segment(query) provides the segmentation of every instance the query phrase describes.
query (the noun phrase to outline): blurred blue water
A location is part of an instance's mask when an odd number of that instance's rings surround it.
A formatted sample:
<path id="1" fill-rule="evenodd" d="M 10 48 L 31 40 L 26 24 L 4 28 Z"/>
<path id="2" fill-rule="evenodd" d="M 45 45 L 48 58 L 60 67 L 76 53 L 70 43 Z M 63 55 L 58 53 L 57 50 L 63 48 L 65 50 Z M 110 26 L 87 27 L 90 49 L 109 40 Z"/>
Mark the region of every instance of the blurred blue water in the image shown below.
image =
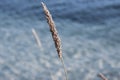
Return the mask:
<path id="1" fill-rule="evenodd" d="M 64 0 L 44 0 L 46 4 L 51 12 L 54 19 L 60 36 L 62 41 L 63 53 L 64 58 L 65 62 L 68 72 L 69 80 L 101 80 L 96 75 L 101 72 L 105 74 L 109 79 L 114 80 L 119 80 L 120 78 L 120 40 L 119 36 L 120 34 L 120 22 L 119 24 L 120 18 L 120 1 L 118 0 L 68 0 L 70 1 Z M 60 62 L 58 59 L 56 51 L 49 30 L 49 28 L 45 19 L 40 2 L 43 0 L 1 0 L 0 1 L 0 80 L 63 80 L 64 76 L 62 67 Z M 40 50 L 37 45 L 31 31 L 32 28 L 35 28 L 38 33 L 41 40 L 42 44 L 44 50 Z"/>

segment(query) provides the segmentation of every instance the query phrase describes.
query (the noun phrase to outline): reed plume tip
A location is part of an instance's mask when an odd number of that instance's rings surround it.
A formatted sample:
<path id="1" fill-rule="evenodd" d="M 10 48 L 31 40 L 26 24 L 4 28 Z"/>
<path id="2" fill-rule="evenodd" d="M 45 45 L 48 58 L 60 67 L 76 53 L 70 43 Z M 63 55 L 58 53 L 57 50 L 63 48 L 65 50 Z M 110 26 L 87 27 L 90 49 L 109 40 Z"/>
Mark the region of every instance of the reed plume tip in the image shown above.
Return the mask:
<path id="1" fill-rule="evenodd" d="M 109 80 L 101 73 L 99 73 L 98 76 L 99 77 L 103 80 Z"/>
<path id="2" fill-rule="evenodd" d="M 44 2 L 41 2 L 42 5 L 44 5 Z"/>

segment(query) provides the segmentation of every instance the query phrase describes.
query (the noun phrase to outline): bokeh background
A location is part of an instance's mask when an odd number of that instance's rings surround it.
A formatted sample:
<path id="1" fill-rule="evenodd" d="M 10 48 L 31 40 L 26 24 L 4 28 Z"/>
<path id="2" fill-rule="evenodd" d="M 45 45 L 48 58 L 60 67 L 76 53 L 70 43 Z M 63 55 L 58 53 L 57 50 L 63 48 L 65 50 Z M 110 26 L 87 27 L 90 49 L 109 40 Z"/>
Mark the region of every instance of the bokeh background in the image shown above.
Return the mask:
<path id="1" fill-rule="evenodd" d="M 63 69 L 61 63 L 58 58 L 50 32 L 49 27 L 45 19 L 41 5 L 41 1 L 45 2 L 51 13 L 56 24 L 57 29 L 61 38 L 63 54 L 66 67 L 67 67 L 69 80 L 101 80 L 97 75 L 98 73 L 102 73 L 110 80 L 120 80 L 120 0 L 0 0 L 0 80 L 64 80 L 64 74 Z M 32 27 L 36 30 L 40 38 L 42 45 L 43 50 L 39 49 L 32 33 Z"/>

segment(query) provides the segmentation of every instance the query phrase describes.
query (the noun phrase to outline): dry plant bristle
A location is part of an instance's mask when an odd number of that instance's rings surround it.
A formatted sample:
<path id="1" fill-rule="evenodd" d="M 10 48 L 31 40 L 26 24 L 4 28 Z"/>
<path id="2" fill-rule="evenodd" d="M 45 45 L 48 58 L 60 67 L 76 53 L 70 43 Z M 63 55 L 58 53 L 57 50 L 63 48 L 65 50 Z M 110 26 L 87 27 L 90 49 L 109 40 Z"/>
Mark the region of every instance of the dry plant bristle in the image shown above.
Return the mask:
<path id="1" fill-rule="evenodd" d="M 98 76 L 103 80 L 109 80 L 101 73 L 99 73 Z"/>
<path id="2" fill-rule="evenodd" d="M 51 33 L 52 33 L 53 41 L 54 39 L 55 47 L 56 47 L 59 58 L 62 58 L 62 53 L 61 46 L 61 42 L 57 32 L 56 27 L 51 15 L 46 6 L 42 1 L 41 5 L 42 4 L 43 9 L 46 16 L 47 21 L 49 25 Z"/>
<path id="3" fill-rule="evenodd" d="M 42 46 L 40 39 L 38 36 L 37 31 L 36 33 L 35 29 L 32 29 L 33 36 L 34 36 L 38 45 L 40 49 L 43 49 Z"/>

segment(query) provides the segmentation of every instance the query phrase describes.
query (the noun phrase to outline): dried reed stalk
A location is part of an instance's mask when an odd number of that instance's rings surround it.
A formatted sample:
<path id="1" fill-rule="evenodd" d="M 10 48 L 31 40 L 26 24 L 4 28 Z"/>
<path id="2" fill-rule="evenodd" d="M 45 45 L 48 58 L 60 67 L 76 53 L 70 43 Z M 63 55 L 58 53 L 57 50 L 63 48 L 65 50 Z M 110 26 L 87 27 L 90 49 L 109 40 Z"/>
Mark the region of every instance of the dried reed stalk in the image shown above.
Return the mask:
<path id="1" fill-rule="evenodd" d="M 101 73 L 99 73 L 98 76 L 103 80 L 109 80 Z"/>
<path id="2" fill-rule="evenodd" d="M 40 49 L 43 50 L 41 42 L 39 37 L 38 36 L 37 31 L 36 33 L 35 29 L 32 29 L 33 36 L 34 36 L 37 43 Z"/>
<path id="3" fill-rule="evenodd" d="M 59 39 L 58 33 L 56 29 L 56 27 L 51 15 L 45 4 L 42 2 L 42 6 L 45 13 L 48 24 L 49 24 L 50 30 L 52 34 L 53 39 L 55 44 L 55 48 L 56 47 L 59 58 L 62 58 L 62 54 L 61 45 L 60 37 Z"/>
<path id="4" fill-rule="evenodd" d="M 46 6 L 43 2 L 41 2 L 44 12 L 45 13 L 48 25 L 49 25 L 52 36 L 52 37 L 54 41 L 55 45 L 58 55 L 58 56 L 60 59 L 62 63 L 64 69 L 66 80 L 68 80 L 67 76 L 67 72 L 65 67 L 62 55 L 61 45 L 60 36 L 59 38 L 58 33 L 56 29 L 56 26 L 49 11 Z"/>

